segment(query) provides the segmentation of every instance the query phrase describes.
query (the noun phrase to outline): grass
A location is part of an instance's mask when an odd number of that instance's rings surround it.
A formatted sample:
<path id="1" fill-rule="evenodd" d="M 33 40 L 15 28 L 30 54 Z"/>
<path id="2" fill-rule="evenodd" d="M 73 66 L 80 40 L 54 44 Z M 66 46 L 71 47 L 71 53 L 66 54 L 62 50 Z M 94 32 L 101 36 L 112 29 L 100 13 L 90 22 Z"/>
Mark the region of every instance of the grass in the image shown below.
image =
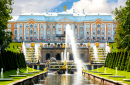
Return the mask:
<path id="1" fill-rule="evenodd" d="M 25 77 L 10 77 L 11 78 L 13 78 L 13 81 L 0 81 L 0 85 L 6 85 L 14 82 L 19 80 L 33 76 L 40 73 L 44 72 L 45 71 L 41 71 L 42 72 L 31 74 L 29 74 Z M 11 70 L 9 71 L 5 71 L 4 74 L 4 78 L 9 78 L 9 77 L 9 75 L 16 75 L 16 70 Z M 26 73 L 26 71 L 22 69 L 20 69 L 20 73 Z M 28 71 L 31 72 L 33 71 L 33 69 L 28 67 Z M 34 71 L 40 71 L 38 70 L 34 69 Z"/>
<path id="2" fill-rule="evenodd" d="M 91 73 L 104 78 L 103 77 L 108 79 L 111 79 L 116 81 L 122 81 L 122 82 L 127 84 L 130 85 L 130 82 L 123 81 L 123 79 L 130 79 L 130 72 L 127 72 L 127 71 L 119 71 L 117 72 L 117 75 L 119 75 L 119 76 L 126 76 L 126 78 L 112 78 L 112 77 L 108 77 L 108 75 L 99 75 L 99 73 L 92 73 L 92 72 L 88 72 L 88 73 Z M 115 71 L 114 69 L 106 68 L 106 73 L 112 73 L 114 76 L 116 72 Z M 98 70 L 99 72 L 104 72 L 104 70 L 105 68 L 104 67 L 98 68 Z M 95 69 L 90 71 L 97 71 L 97 69 Z M 86 71 L 87 72 L 87 71 Z"/>
<path id="3" fill-rule="evenodd" d="M 21 43 L 11 43 L 7 46 L 9 47 L 5 50 L 15 52 L 20 52 Z M 13 47 L 14 47 L 14 48 L 13 49 Z"/>

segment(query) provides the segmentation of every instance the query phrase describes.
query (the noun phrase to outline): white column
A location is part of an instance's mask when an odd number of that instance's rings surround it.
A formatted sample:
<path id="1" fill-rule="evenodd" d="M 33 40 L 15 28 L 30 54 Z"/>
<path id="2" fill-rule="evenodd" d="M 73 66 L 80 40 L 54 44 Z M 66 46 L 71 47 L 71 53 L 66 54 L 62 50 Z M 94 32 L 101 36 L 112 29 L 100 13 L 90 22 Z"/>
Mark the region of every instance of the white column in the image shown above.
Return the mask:
<path id="1" fill-rule="evenodd" d="M 74 24 L 72 24 L 73 36 L 74 34 Z"/>
<path id="2" fill-rule="evenodd" d="M 46 39 L 46 23 L 44 23 L 44 39 Z"/>
<path id="3" fill-rule="evenodd" d="M 38 41 L 39 39 L 39 22 L 38 24 Z"/>
<path id="4" fill-rule="evenodd" d="M 113 35 L 113 22 L 112 25 L 112 40 L 114 40 Z"/>
<path id="5" fill-rule="evenodd" d="M 19 42 L 19 23 L 17 23 L 17 39 Z"/>
<path id="6" fill-rule="evenodd" d="M 63 52 L 61 52 L 61 61 L 64 61 L 63 56 Z"/>
<path id="7" fill-rule="evenodd" d="M 69 52 L 67 52 L 67 61 L 69 61 Z"/>
<path id="8" fill-rule="evenodd" d="M 106 38 L 106 22 L 105 24 L 105 40 Z"/>
<path id="9" fill-rule="evenodd" d="M 92 38 L 92 22 L 91 24 L 91 40 Z"/>
<path id="10" fill-rule="evenodd" d="M 56 24 L 56 33 L 57 35 L 58 25 L 58 24 Z"/>
<path id="11" fill-rule="evenodd" d="M 86 39 L 86 23 L 84 23 L 84 39 Z"/>
<path id="12" fill-rule="evenodd" d="M 25 31 L 26 33 L 25 29 L 26 25 L 25 27 L 25 22 L 24 24 L 24 40 L 26 40 L 26 38 L 25 34 L 26 36 Z"/>

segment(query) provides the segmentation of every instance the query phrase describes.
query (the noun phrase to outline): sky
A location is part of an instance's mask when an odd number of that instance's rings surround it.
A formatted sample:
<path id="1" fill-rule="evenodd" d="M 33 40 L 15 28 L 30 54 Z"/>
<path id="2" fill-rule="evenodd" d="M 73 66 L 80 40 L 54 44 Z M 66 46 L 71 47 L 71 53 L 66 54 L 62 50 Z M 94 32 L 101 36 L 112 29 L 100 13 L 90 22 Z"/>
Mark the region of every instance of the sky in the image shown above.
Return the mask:
<path id="1" fill-rule="evenodd" d="M 115 7 L 119 8 L 121 6 L 119 5 L 124 6 L 125 6 L 125 4 L 126 0 L 14 0 L 14 4 L 12 5 L 13 9 L 13 11 L 11 15 L 16 16 L 17 16 L 21 13 L 34 13 L 34 12 L 38 13 L 42 13 L 46 11 L 46 8 L 48 12 L 55 12 L 55 9 L 57 9 L 57 12 L 63 12 L 63 6 L 66 5 L 67 7 L 67 12 L 73 12 L 73 8 L 74 9 L 76 10 L 74 11 L 79 13 L 83 12 L 83 8 L 85 13 L 107 13 L 111 14 L 111 11 L 114 11 Z"/>

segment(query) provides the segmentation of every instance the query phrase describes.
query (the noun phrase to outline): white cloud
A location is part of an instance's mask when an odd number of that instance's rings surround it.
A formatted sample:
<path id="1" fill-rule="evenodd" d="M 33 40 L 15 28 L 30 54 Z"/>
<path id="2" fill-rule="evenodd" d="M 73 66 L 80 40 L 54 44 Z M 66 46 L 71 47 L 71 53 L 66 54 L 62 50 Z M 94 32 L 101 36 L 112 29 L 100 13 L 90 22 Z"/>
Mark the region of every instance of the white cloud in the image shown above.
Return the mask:
<path id="1" fill-rule="evenodd" d="M 125 6 L 125 4 L 126 0 L 118 0 L 118 3 L 113 2 L 109 3 L 107 3 L 107 0 L 81 0 L 77 2 L 74 2 L 72 8 L 66 11 L 71 12 L 73 12 L 73 9 L 75 9 L 75 12 L 81 12 L 79 13 L 83 12 L 83 8 L 85 12 L 86 13 L 111 13 L 111 11 L 114 11 L 115 7 L 119 7 L 120 5 Z"/>
<path id="2" fill-rule="evenodd" d="M 19 15 L 20 13 L 21 12 L 26 13 L 30 12 L 28 13 L 33 12 L 41 12 L 39 13 L 47 11 L 45 10 L 48 9 L 48 11 L 58 6 L 66 0 L 14 0 L 14 3 L 12 7 L 13 7 L 13 10 L 12 15 Z"/>

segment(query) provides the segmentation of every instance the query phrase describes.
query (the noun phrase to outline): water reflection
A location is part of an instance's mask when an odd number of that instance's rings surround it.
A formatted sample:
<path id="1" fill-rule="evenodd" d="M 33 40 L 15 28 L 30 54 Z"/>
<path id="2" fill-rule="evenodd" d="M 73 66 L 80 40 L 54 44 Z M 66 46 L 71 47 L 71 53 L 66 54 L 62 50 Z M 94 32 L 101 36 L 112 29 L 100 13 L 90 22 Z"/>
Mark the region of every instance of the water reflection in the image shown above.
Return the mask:
<path id="1" fill-rule="evenodd" d="M 90 80 L 89 80 L 83 76 L 82 77 L 82 73 L 81 75 L 77 74 L 69 74 L 65 75 L 53 74 L 48 74 L 48 75 L 45 79 L 45 80 L 40 81 L 39 84 L 50 85 L 99 85 L 97 84 L 92 84 L 94 83 Z"/>

